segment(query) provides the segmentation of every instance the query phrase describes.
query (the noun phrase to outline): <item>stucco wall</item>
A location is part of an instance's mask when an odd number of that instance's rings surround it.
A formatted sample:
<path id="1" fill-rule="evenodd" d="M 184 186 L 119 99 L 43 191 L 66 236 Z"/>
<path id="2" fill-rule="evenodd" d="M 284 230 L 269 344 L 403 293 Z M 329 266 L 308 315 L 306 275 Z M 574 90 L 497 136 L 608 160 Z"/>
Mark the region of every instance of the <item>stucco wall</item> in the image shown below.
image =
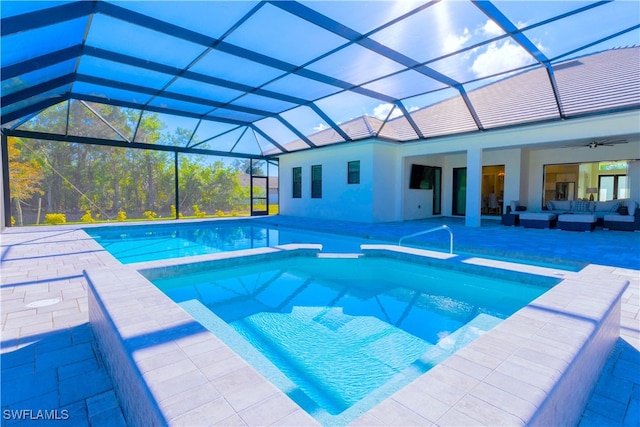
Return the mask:
<path id="1" fill-rule="evenodd" d="M 372 144 L 373 155 L 372 160 L 373 167 L 371 170 L 371 181 L 373 186 L 372 199 L 372 222 L 385 222 L 398 220 L 400 212 L 400 190 L 398 184 L 398 179 L 401 167 L 397 153 L 398 147 L 394 144 Z"/>
<path id="2" fill-rule="evenodd" d="M 592 149 L 586 147 L 582 148 L 563 148 L 532 151 L 529 158 L 529 167 L 528 172 L 529 180 L 527 204 L 533 210 L 541 210 L 543 201 L 543 177 L 544 165 L 568 163 L 578 163 L 637 159 L 640 155 L 640 141 L 636 140 L 625 144 L 603 147 Z M 632 164 L 630 182 L 631 186 L 631 197 L 635 199 L 640 199 L 640 180 L 636 179 L 632 179 L 636 166 Z"/>
<path id="3" fill-rule="evenodd" d="M 364 222 L 381 222 L 430 217 L 430 197 L 410 191 L 408 186 L 411 163 L 442 167 L 442 215 L 452 215 L 452 186 L 453 168 L 467 167 L 467 149 L 471 147 L 482 148 L 482 166 L 505 165 L 504 208 L 512 200 L 519 200 L 531 210 L 539 210 L 542 206 L 543 169 L 545 164 L 594 162 L 610 160 L 627 160 L 640 159 L 640 112 L 624 113 L 485 132 L 400 144 L 393 144 L 370 140 L 283 155 L 280 159 L 280 213 L 287 215 L 343 219 Z M 594 138 L 604 138 L 616 133 L 625 135 L 629 143 L 591 149 L 580 145 Z M 323 199 L 311 199 L 311 165 L 323 164 Z M 302 166 L 302 199 L 291 199 L 292 167 Z M 632 198 L 640 199 L 640 164 L 633 162 L 629 170 Z M 347 184 L 347 161 L 361 160 L 361 184 Z M 478 176 L 467 179 L 482 179 Z"/>
<path id="4" fill-rule="evenodd" d="M 400 190 L 398 179 L 401 167 L 395 144 L 373 141 L 364 141 L 351 145 L 343 145 L 289 154 L 281 157 L 279 166 L 280 174 L 280 213 L 286 215 L 340 219 L 361 222 L 385 222 L 398 220 L 400 213 Z M 322 165 L 323 175 L 322 199 L 311 199 L 311 165 Z M 292 171 L 294 167 L 302 167 L 302 198 L 292 199 Z M 360 184 L 347 184 L 347 164 L 351 161 L 360 161 Z"/>
<path id="5" fill-rule="evenodd" d="M 443 168 L 443 164 L 444 156 L 438 155 L 432 155 L 430 156 L 422 156 L 406 157 L 402 159 L 402 166 L 403 168 L 400 185 L 402 197 L 402 207 L 401 220 L 409 220 L 432 217 L 433 215 L 433 190 L 409 189 L 411 169 L 413 164 Z M 441 207 L 443 206 L 441 201 Z"/>

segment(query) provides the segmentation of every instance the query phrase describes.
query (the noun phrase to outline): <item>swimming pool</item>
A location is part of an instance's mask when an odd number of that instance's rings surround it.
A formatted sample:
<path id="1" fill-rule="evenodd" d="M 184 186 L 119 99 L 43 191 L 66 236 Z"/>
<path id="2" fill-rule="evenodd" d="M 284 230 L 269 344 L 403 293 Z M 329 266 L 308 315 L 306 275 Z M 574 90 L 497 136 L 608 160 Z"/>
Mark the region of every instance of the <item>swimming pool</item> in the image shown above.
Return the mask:
<path id="1" fill-rule="evenodd" d="M 298 257 L 188 273 L 152 279 L 155 285 L 256 368 L 323 424 L 344 425 L 478 337 L 546 291 L 559 280 L 530 277 L 529 283 L 494 278 L 448 268 L 440 268 L 387 258 L 367 257 L 347 259 L 335 258 Z"/>
<path id="2" fill-rule="evenodd" d="M 215 221 L 192 223 L 143 225 L 137 226 L 114 226 L 86 228 L 84 231 L 88 234 L 117 259 L 124 264 L 216 253 L 273 246 L 292 243 L 307 243 L 322 244 L 325 252 L 359 252 L 360 244 L 375 242 L 367 239 L 277 226 L 270 226 L 238 220 L 239 221 Z"/>

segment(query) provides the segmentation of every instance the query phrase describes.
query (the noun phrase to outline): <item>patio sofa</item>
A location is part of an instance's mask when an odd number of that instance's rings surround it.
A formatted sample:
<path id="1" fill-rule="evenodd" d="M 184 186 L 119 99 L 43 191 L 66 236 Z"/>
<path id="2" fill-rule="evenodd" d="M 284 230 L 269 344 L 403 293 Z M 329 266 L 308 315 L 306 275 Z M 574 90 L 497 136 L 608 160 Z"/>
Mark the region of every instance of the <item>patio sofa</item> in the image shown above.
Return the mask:
<path id="1" fill-rule="evenodd" d="M 618 199 L 620 200 L 602 201 L 588 201 L 584 200 L 562 201 L 549 201 L 543 208 L 543 212 L 559 215 L 575 214 L 580 215 L 596 215 L 596 220 L 595 226 L 601 226 L 612 229 L 633 229 L 631 224 L 636 225 L 640 219 L 636 214 L 640 214 L 636 208 L 639 205 L 635 201 L 628 199 Z M 605 226 L 605 217 L 609 217 L 608 222 L 610 227 Z M 621 208 L 626 207 L 627 215 Z"/>
<path id="2" fill-rule="evenodd" d="M 627 199 L 621 201 L 620 209 L 616 212 L 611 212 L 604 215 L 603 220 L 603 228 L 611 230 L 636 231 L 640 231 L 640 208 L 638 202 Z"/>
<path id="3" fill-rule="evenodd" d="M 526 206 L 520 204 L 520 201 L 511 201 L 506 207 L 506 213 L 502 215 L 502 219 L 501 221 L 502 225 L 511 226 L 519 226 L 519 214 L 526 212 Z"/>

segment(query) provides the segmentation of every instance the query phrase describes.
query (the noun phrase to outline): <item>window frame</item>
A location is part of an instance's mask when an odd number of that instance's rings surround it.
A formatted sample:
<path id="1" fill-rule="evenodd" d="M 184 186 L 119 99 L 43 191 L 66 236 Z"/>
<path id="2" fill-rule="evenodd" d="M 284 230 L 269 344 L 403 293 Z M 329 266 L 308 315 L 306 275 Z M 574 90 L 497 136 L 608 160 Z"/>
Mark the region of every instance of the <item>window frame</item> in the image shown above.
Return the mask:
<path id="1" fill-rule="evenodd" d="M 360 162 L 361 161 L 357 160 L 355 161 L 351 161 L 347 162 L 347 183 L 348 185 L 355 184 L 360 184 Z M 352 165 L 357 165 L 357 170 L 352 171 L 351 168 Z"/>
<path id="2" fill-rule="evenodd" d="M 302 167 L 292 167 L 292 198 L 297 199 L 302 198 Z"/>
<path id="3" fill-rule="evenodd" d="M 317 199 L 322 198 L 322 165 L 311 165 L 311 198 Z M 315 176 L 317 171 L 319 176 Z"/>

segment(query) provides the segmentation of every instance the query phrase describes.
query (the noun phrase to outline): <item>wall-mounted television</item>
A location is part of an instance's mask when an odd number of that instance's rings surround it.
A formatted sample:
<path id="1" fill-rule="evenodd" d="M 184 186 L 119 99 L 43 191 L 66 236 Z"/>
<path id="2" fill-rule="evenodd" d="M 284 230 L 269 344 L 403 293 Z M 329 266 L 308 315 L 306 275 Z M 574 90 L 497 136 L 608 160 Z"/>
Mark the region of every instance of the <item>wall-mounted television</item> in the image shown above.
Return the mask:
<path id="1" fill-rule="evenodd" d="M 434 188 L 435 180 L 435 172 L 436 168 L 433 167 L 415 164 L 412 164 L 411 169 L 410 181 L 409 186 L 410 189 L 422 189 L 429 190 Z"/>

